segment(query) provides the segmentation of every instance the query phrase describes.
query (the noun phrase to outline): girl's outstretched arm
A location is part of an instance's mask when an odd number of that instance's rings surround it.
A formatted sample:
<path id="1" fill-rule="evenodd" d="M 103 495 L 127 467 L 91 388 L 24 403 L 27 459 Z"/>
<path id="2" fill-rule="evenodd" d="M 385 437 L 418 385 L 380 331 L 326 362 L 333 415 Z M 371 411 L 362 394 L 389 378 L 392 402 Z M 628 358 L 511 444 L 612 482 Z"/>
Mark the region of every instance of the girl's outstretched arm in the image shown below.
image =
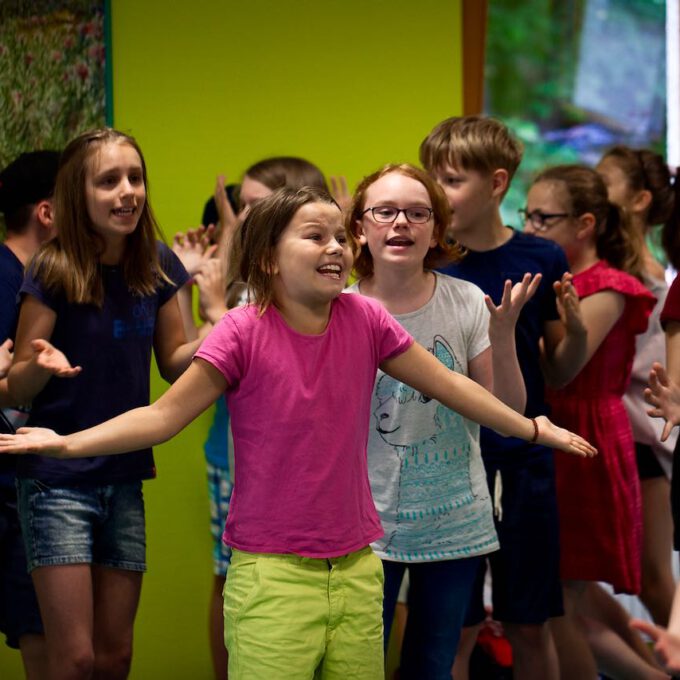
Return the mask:
<path id="1" fill-rule="evenodd" d="M 16 435 L 0 435 L 0 453 L 33 453 L 60 458 L 75 458 L 122 453 L 146 448 L 170 439 L 213 403 L 227 389 L 227 383 L 221 373 L 210 364 L 200 359 L 195 359 L 191 365 L 169 389 L 155 402 L 149 406 L 134 409 L 89 429 L 69 435 L 59 435 L 47 428 L 21 428 Z"/>
<path id="2" fill-rule="evenodd" d="M 383 362 L 380 367 L 383 371 L 468 418 L 507 436 L 513 436 L 530 441 L 534 440 L 535 431 L 534 421 L 538 427 L 537 443 L 582 456 L 594 456 L 597 450 L 577 435 L 555 426 L 544 416 L 532 420 L 526 418 L 507 406 L 478 384 L 464 376 L 449 370 L 418 343 L 414 344 L 403 353 Z"/>

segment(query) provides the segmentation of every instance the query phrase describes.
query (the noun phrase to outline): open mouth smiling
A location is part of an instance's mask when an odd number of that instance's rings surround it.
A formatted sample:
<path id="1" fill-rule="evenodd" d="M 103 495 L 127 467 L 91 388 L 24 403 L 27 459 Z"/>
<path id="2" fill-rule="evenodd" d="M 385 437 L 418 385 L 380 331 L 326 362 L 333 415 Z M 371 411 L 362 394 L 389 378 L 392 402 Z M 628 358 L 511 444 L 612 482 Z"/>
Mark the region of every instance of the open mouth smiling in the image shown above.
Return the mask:
<path id="1" fill-rule="evenodd" d="M 317 271 L 324 276 L 335 279 L 339 280 L 341 276 L 342 271 L 342 267 L 337 264 L 325 264 L 316 269 Z"/>
<path id="2" fill-rule="evenodd" d="M 413 240 L 403 236 L 396 236 L 387 240 L 386 243 L 387 246 L 398 247 L 407 247 L 413 245 Z"/>

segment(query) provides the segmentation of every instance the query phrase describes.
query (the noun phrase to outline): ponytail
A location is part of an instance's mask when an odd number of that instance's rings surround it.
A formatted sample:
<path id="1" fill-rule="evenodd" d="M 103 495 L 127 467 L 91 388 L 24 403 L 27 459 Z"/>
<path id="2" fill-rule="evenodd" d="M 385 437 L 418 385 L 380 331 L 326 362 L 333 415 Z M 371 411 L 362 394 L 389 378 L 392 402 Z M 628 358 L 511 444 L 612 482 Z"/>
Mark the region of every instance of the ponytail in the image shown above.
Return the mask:
<path id="1" fill-rule="evenodd" d="M 680 270 L 680 187 L 679 168 L 676 168 L 672 178 L 672 189 L 673 201 L 672 208 L 668 217 L 664 223 L 661 234 L 661 241 L 669 262 L 676 270 Z"/>

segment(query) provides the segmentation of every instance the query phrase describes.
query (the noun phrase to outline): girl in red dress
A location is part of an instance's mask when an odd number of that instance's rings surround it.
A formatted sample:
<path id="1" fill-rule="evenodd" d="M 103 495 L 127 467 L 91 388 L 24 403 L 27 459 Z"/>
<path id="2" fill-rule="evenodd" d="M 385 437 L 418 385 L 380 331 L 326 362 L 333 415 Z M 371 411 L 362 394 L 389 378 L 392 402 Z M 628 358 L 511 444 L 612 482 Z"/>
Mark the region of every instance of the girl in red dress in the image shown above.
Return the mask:
<path id="1" fill-rule="evenodd" d="M 573 284 L 581 299 L 581 313 L 588 333 L 586 366 L 570 384 L 548 395 L 555 421 L 591 440 L 599 450 L 599 456 L 585 465 L 558 455 L 555 460 L 560 525 L 561 573 L 563 581 L 566 619 L 558 625 L 566 635 L 556 634 L 559 654 L 561 639 L 566 647 L 560 659 L 564 677 L 594 677 L 595 661 L 583 635 L 582 620 L 590 590 L 587 582 L 606 581 L 617 591 L 637 594 L 640 589 L 642 519 L 640 489 L 631 427 L 622 399 L 630 378 L 637 334 L 644 332 L 655 300 L 639 279 L 642 267 L 641 238 L 616 206 L 610 203 L 601 177 L 589 168 L 573 165 L 550 168 L 537 177 L 527 197 L 527 230 L 562 245 L 573 273 Z"/>

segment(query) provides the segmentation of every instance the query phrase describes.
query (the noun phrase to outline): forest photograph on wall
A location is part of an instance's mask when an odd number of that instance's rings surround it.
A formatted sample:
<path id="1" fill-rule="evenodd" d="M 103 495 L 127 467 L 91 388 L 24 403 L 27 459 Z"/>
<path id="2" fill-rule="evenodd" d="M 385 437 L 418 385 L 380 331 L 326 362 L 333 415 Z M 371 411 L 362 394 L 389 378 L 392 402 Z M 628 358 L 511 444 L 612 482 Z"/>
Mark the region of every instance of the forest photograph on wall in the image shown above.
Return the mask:
<path id="1" fill-rule="evenodd" d="M 62 149 L 71 138 L 86 129 L 104 125 L 110 118 L 111 102 L 107 98 L 106 4 L 104 0 L 30 0 L 1 0 L 0 5 L 0 167 L 4 167 L 22 152 L 37 149 Z"/>

